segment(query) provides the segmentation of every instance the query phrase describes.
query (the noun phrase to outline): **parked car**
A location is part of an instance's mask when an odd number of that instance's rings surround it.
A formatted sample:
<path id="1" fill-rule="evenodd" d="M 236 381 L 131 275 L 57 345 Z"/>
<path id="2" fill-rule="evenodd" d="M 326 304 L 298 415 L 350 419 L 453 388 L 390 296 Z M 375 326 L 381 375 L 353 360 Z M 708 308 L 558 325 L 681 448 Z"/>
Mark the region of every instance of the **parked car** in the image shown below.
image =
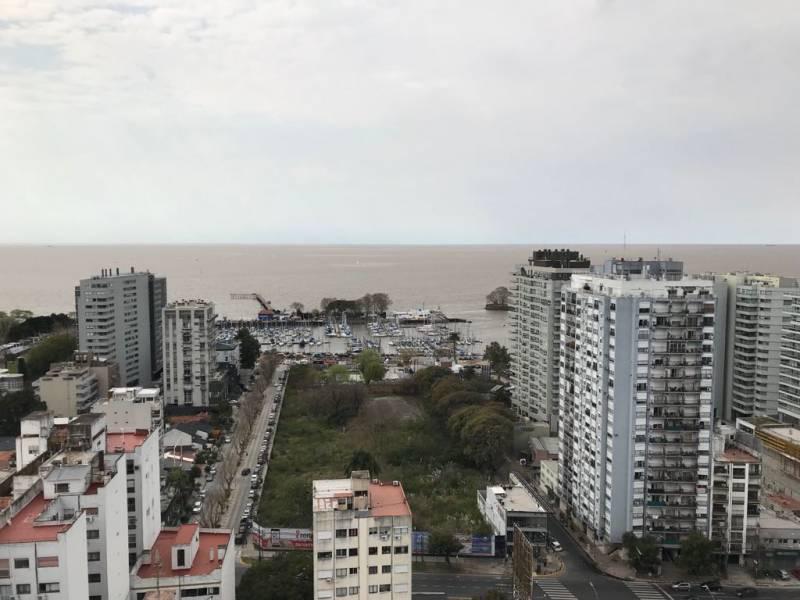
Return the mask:
<path id="1" fill-rule="evenodd" d="M 742 597 L 756 597 L 758 594 L 758 589 L 751 587 L 744 587 L 737 590 L 736 595 L 741 598 Z"/>
<path id="2" fill-rule="evenodd" d="M 790 579 L 791 577 L 789 573 L 785 570 L 781 569 L 780 571 L 779 569 L 779 575 L 780 579 L 785 581 Z"/>
<path id="3" fill-rule="evenodd" d="M 677 582 L 675 583 L 671 586 L 673 590 L 683 591 L 687 591 L 691 590 L 692 586 L 692 584 L 688 582 L 683 581 L 681 582 Z"/>
<path id="4" fill-rule="evenodd" d="M 559 552 L 563 551 L 563 548 L 560 543 L 556 540 L 551 540 L 550 544 L 554 552 Z"/>
<path id="5" fill-rule="evenodd" d="M 255 490 L 254 489 L 250 489 L 248 492 L 248 498 L 254 498 L 255 494 Z"/>
<path id="6" fill-rule="evenodd" d="M 251 473 L 251 469 L 249 468 L 244 468 L 241 473 L 242 476 L 245 476 Z"/>
<path id="7" fill-rule="evenodd" d="M 712 581 L 707 581 L 700 584 L 700 588 L 707 592 L 713 591 L 717 591 L 721 590 L 721 583 L 717 580 L 710 580 Z"/>

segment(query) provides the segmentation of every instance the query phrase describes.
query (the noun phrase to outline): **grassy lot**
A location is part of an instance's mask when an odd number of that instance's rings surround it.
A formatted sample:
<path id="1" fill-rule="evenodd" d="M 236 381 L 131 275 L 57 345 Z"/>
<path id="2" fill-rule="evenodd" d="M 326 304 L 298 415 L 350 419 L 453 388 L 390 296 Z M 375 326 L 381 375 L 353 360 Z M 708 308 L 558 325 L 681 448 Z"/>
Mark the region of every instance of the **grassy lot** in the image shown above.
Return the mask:
<path id="1" fill-rule="evenodd" d="M 460 450 L 453 447 L 437 421 L 428 415 L 417 398 L 407 396 L 390 398 L 383 394 L 379 398 L 368 400 L 359 413 L 343 426 L 336 426 L 308 410 L 301 387 L 303 371 L 296 368 L 290 377 L 269 470 L 260 502 L 258 520 L 261 525 L 276 527 L 311 527 L 311 483 L 313 479 L 344 477 L 344 469 L 355 449 L 368 450 L 381 466 L 380 478 L 385 481 L 398 480 L 402 482 L 414 515 L 414 528 L 422 530 L 448 525 L 459 531 L 485 531 L 486 526 L 477 508 L 476 491 L 486 485 L 486 477 L 477 470 L 459 464 Z M 394 405 L 387 411 L 387 403 Z"/>

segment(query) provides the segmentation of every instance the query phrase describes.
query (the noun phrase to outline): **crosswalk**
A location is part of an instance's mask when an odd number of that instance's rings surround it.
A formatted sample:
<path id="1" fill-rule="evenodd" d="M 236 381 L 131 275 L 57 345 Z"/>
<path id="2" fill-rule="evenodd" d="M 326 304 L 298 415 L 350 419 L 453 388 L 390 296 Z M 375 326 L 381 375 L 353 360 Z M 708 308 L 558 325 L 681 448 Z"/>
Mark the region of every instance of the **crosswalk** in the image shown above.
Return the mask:
<path id="1" fill-rule="evenodd" d="M 554 600 L 577 600 L 575 595 L 566 588 L 560 581 L 553 579 L 536 581 L 536 584 L 549 599 Z"/>
<path id="2" fill-rule="evenodd" d="M 625 582 L 625 584 L 634 595 L 641 600 L 665 600 L 665 596 L 654 584 L 646 582 Z"/>

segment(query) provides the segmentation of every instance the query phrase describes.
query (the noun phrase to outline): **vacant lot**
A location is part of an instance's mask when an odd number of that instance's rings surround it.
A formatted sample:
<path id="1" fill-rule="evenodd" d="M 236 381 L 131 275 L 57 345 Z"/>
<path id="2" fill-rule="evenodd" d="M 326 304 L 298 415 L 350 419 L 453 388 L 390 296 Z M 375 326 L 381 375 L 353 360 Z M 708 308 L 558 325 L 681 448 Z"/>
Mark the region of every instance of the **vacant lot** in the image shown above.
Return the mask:
<path id="1" fill-rule="evenodd" d="M 418 399 L 413 397 L 385 396 L 368 399 L 357 416 L 342 426 L 335 426 L 308 411 L 304 404 L 302 370 L 296 368 L 290 377 L 269 470 L 259 508 L 258 522 L 262 525 L 276 527 L 311 527 L 311 483 L 313 479 L 345 477 L 344 471 L 354 450 L 361 449 L 371 453 L 381 467 L 380 478 L 384 480 L 401 480 L 414 514 L 415 529 L 428 530 L 436 526 L 448 525 L 463 532 L 483 530 L 485 526 L 476 506 L 476 490 L 487 484 L 485 478 L 477 471 L 458 464 L 459 449 L 451 447 L 447 437 L 421 407 Z"/>

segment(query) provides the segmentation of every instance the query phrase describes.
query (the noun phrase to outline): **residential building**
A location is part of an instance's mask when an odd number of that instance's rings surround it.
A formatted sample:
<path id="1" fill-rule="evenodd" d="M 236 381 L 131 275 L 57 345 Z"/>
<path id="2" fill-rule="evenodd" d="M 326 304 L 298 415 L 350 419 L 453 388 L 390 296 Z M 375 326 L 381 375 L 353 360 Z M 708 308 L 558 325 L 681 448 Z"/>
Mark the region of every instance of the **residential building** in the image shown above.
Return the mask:
<path id="1" fill-rule="evenodd" d="M 162 309 L 166 302 L 166 279 L 157 277 L 148 272 L 135 272 L 132 267 L 129 273 L 113 273 L 111 269 L 103 269 L 99 275 L 81 281 L 75 289 L 76 311 L 78 322 L 79 349 L 96 357 L 114 361 L 119 366 L 119 386 L 148 386 L 159 378 L 161 370 L 161 328 Z"/>
<path id="2" fill-rule="evenodd" d="M 214 345 L 215 351 L 215 360 L 217 366 L 232 367 L 238 371 L 240 367 L 240 344 L 238 340 L 234 339 L 222 340 L 216 341 Z"/>
<path id="3" fill-rule="evenodd" d="M 16 373 L 11 373 L 8 369 L 0 368 L 0 396 L 6 393 L 18 392 L 23 390 L 24 386 L 24 375 Z"/>
<path id="4" fill-rule="evenodd" d="M 366 600 L 377 597 L 389 599 L 411 599 L 412 573 L 411 548 L 412 514 L 400 482 L 384 483 L 370 479 L 368 471 L 354 471 L 349 479 L 317 480 L 313 482 L 313 504 L 314 598 L 322 600 L 343 597 Z"/>
<path id="5" fill-rule="evenodd" d="M 557 459 L 540 460 L 539 483 L 540 489 L 550 497 L 556 496 L 559 491 L 558 477 L 559 463 Z"/>
<path id="6" fill-rule="evenodd" d="M 77 350 L 74 354 L 72 362 L 76 367 L 86 367 L 97 376 L 98 384 L 98 394 L 99 398 L 108 398 L 109 390 L 119 385 L 119 367 L 115 361 L 93 355 L 91 352 L 84 352 Z"/>
<path id="7" fill-rule="evenodd" d="M 728 420 L 751 416 L 776 416 L 778 412 L 778 402 L 781 359 L 781 343 L 788 292 L 797 291 L 797 279 L 768 275 L 745 273 L 729 273 L 716 278 L 727 287 L 727 300 L 724 405 L 723 416 Z"/>
<path id="8" fill-rule="evenodd" d="M 746 555 L 750 554 L 757 548 L 759 539 L 759 528 L 761 477 L 761 463 L 760 458 L 743 447 L 733 442 L 733 426 L 723 426 L 723 432 L 715 434 L 712 485 L 712 525 L 711 538 L 719 544 L 720 551 L 727 556 L 729 560 L 734 560 L 743 565 Z"/>
<path id="9" fill-rule="evenodd" d="M 800 426 L 800 292 L 792 294 L 788 294 L 785 303 L 785 316 L 783 327 L 781 346 L 779 382 L 778 413 L 778 419 L 783 422 Z"/>
<path id="10" fill-rule="evenodd" d="M 694 530 L 710 534 L 709 498 L 714 369 L 715 304 L 714 283 L 708 280 L 663 280 L 575 274 L 562 292 L 560 407 L 559 494 L 564 510 L 599 543 L 618 543 L 626 531 L 655 534 L 664 548 L 677 548 L 685 535 Z"/>
<path id="11" fill-rule="evenodd" d="M 520 528 L 533 545 L 544 547 L 548 541 L 548 513 L 524 486 L 517 480 L 512 479 L 510 484 L 489 486 L 484 490 L 478 490 L 477 500 L 479 510 L 491 527 L 494 535 L 496 551 L 502 551 L 507 556 L 513 549 L 513 539 L 515 526 Z"/>
<path id="12" fill-rule="evenodd" d="M 160 484 L 159 430 L 151 431 L 147 429 L 131 430 L 116 430 L 110 429 L 106 436 L 107 456 L 112 460 L 118 457 L 125 466 L 126 480 L 128 532 L 127 554 L 129 566 L 133 566 L 145 551 L 152 547 L 161 529 Z"/>
<path id="13" fill-rule="evenodd" d="M 235 558 L 234 539 L 231 530 L 203 529 L 195 522 L 175 528 L 163 528 L 151 548 L 144 552 L 134 565 L 130 579 L 130 600 L 143 600 L 157 593 L 167 593 L 180 594 L 180 598 L 197 597 L 207 600 L 235 600 Z"/>
<path id="14" fill-rule="evenodd" d="M 558 424 L 558 382 L 559 378 L 560 296 L 562 287 L 568 284 L 573 273 L 585 273 L 589 271 L 590 261 L 578 252 L 569 250 L 548 250 L 535 250 L 526 264 L 517 266 L 512 275 L 512 296 L 509 316 L 512 393 L 512 407 L 522 419 L 546 422 L 554 433 Z"/>
<path id="15" fill-rule="evenodd" d="M 127 387 L 129 388 L 113 388 L 109 391 L 108 400 L 97 402 L 92 410 L 106 414 L 107 427 L 111 431 L 131 431 L 140 430 L 151 431 L 163 429 L 163 400 L 158 388 Z"/>
<path id="16" fill-rule="evenodd" d="M 56 417 L 74 417 L 80 414 L 88 412 L 93 404 L 99 399 L 99 388 L 97 376 L 87 367 L 78 367 L 71 363 L 61 363 L 55 365 L 43 376 L 37 380 L 37 386 L 40 399 Z"/>
<path id="17" fill-rule="evenodd" d="M 636 260 L 615 257 L 607 260 L 601 265 L 592 268 L 592 272 L 598 275 L 611 275 L 620 277 L 664 279 L 669 280 L 681 280 L 684 276 L 684 265 L 682 261 L 676 261 L 671 258 L 665 259 L 656 258 L 649 260 L 644 260 L 640 257 Z"/>
<path id="18" fill-rule="evenodd" d="M 216 356 L 214 348 L 216 316 L 213 303 L 202 300 L 184 300 L 167 305 L 163 312 L 163 360 L 164 368 L 163 387 L 166 404 L 199 407 L 207 407 L 209 403 L 209 387 L 215 371 L 216 363 Z"/>
<path id="19" fill-rule="evenodd" d="M 20 422 L 20 435 L 16 441 L 16 455 L 17 469 L 21 471 L 29 464 L 35 461 L 47 451 L 49 438 L 54 426 L 53 413 L 46 411 L 35 411 L 22 418 Z"/>

